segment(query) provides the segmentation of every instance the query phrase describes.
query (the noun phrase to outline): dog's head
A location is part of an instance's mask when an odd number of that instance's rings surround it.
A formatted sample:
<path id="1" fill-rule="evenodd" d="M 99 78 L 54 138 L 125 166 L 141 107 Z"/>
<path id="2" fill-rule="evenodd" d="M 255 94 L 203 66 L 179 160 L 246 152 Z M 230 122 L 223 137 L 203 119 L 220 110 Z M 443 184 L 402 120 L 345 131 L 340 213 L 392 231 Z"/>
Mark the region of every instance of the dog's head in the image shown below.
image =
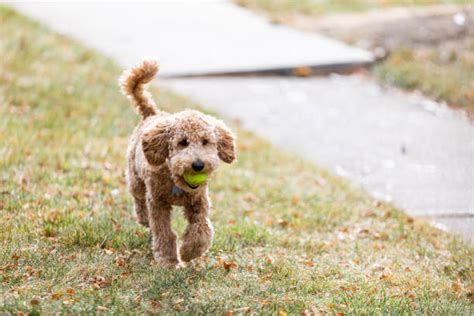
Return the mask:
<path id="1" fill-rule="evenodd" d="M 235 161 L 235 136 L 223 122 L 194 110 L 186 110 L 160 119 L 142 135 L 142 146 L 144 154 L 149 164 L 156 166 L 166 163 L 172 175 L 172 179 L 177 186 L 188 192 L 196 192 L 202 186 L 193 186 L 184 181 L 184 174 L 200 172 L 204 172 L 210 176 L 217 167 L 219 159 L 227 163 Z"/>

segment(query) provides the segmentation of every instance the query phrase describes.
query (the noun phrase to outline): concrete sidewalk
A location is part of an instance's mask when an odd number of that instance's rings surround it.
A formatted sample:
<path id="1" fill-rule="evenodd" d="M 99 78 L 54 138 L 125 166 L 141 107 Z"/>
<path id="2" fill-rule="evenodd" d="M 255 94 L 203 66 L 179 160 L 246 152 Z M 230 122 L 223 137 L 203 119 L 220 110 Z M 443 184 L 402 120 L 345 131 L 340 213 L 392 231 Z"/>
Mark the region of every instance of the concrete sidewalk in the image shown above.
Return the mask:
<path id="1" fill-rule="evenodd" d="M 368 80 L 357 76 L 332 76 L 325 78 L 206 78 L 162 80 L 159 85 L 170 87 L 179 93 L 187 95 L 229 117 L 240 119 L 246 128 L 266 137 L 283 148 L 297 152 L 366 188 L 376 198 L 392 202 L 412 215 L 432 219 L 474 242 L 474 127 L 464 115 L 437 103 L 392 89 L 387 90 Z M 300 65 L 323 56 L 337 55 L 335 47 L 346 48 L 342 43 L 332 46 L 334 50 L 315 52 L 317 37 L 309 36 L 290 58 L 276 57 L 279 53 L 258 45 L 264 32 L 259 27 L 268 28 L 263 19 L 249 28 L 242 26 L 249 43 L 256 44 L 257 49 L 246 51 L 232 66 L 232 59 L 240 56 L 231 50 L 238 46 L 228 39 L 216 38 L 212 45 L 217 47 L 213 58 L 209 58 L 209 50 L 201 47 L 212 43 L 195 39 L 188 42 L 179 42 L 193 35 L 192 28 L 187 28 L 188 35 L 160 47 L 167 35 L 160 37 L 156 34 L 175 34 L 173 30 L 179 23 L 175 20 L 158 20 L 159 15 L 150 5 L 118 4 L 118 13 L 100 14 L 101 20 L 90 25 L 104 9 L 103 5 L 74 5 L 14 4 L 24 13 L 33 15 L 57 31 L 64 32 L 112 56 L 125 66 L 135 63 L 144 55 L 153 55 L 160 48 L 164 72 L 168 74 L 198 73 L 207 70 L 228 72 L 229 66 L 241 69 Z M 117 20 L 121 13 L 140 11 L 140 19 L 123 27 L 118 26 L 131 20 L 132 14 L 126 20 Z M 207 19 L 218 19 L 209 23 L 217 28 L 216 21 L 239 21 L 229 14 L 217 17 L 211 14 Z M 354 61 L 369 58 L 363 51 L 354 51 Z M 282 38 L 279 45 L 290 46 L 295 43 Z M 203 16 L 206 8 L 195 10 L 197 16 Z M 301 56 L 307 46 L 308 57 Z M 259 55 L 252 61 L 252 51 Z M 334 56 L 333 62 L 341 56 Z M 158 28 L 167 32 L 159 33 Z"/>
<path id="2" fill-rule="evenodd" d="M 115 4 L 99 3 L 48 3 L 20 2 L 11 4 L 22 12 L 47 24 L 57 31 L 67 34 L 98 49 L 126 65 L 132 65 L 145 56 L 160 56 L 162 65 L 161 76 L 183 76 L 222 73 L 242 73 L 269 70 L 284 70 L 302 66 L 353 65 L 364 65 L 373 61 L 371 53 L 322 36 L 292 29 L 284 26 L 271 24 L 254 14 L 227 1 L 191 1 L 164 1 L 157 3 L 119 3 Z"/>

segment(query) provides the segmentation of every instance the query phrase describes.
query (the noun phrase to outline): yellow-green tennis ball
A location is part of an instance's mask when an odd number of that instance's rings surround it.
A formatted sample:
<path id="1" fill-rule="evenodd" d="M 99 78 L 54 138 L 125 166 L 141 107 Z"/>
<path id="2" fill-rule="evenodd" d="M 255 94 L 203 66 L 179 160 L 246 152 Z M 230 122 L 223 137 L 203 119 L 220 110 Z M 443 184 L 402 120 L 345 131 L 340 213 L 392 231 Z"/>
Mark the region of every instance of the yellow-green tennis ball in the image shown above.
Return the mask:
<path id="1" fill-rule="evenodd" d="M 189 184 L 193 186 L 197 186 L 207 181 L 208 177 L 208 176 L 206 173 L 202 172 L 200 173 L 194 173 L 184 174 L 184 180 Z"/>

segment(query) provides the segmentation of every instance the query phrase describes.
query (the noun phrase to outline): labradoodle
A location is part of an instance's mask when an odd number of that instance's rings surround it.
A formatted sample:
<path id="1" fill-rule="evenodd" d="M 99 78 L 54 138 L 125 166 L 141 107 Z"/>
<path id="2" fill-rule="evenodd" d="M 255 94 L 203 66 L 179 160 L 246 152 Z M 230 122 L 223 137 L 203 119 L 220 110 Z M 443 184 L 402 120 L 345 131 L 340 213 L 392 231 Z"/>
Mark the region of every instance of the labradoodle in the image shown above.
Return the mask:
<path id="1" fill-rule="evenodd" d="M 209 198 L 207 181 L 198 185 L 185 180 L 184 174 L 200 173 L 210 177 L 218 165 L 219 159 L 227 163 L 232 163 L 236 159 L 234 135 L 223 122 L 195 110 L 186 110 L 172 114 L 157 109 L 145 87 L 156 75 L 159 69 L 158 61 L 147 60 L 125 72 L 119 80 L 122 91 L 136 108 L 143 119 L 135 129 L 129 143 L 127 155 L 128 159 L 127 180 L 129 189 L 134 199 L 134 205 L 139 223 L 149 227 L 152 235 L 152 250 L 155 260 L 164 265 L 176 266 L 180 264 L 180 260 L 187 262 L 205 253 L 211 247 L 214 230 L 209 219 L 211 203 Z M 179 252 L 177 248 L 177 237 L 171 227 L 171 213 L 173 205 L 182 206 L 188 223 Z"/>

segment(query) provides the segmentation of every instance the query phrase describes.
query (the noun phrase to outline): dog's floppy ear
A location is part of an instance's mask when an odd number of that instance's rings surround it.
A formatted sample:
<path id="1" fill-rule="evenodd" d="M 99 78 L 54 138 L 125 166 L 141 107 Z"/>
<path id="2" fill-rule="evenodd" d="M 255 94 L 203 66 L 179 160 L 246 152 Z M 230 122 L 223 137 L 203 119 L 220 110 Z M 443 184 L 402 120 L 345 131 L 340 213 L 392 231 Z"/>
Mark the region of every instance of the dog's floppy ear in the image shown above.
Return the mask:
<path id="1" fill-rule="evenodd" d="M 221 121 L 216 121 L 216 133 L 218 138 L 217 143 L 218 157 L 223 161 L 230 164 L 234 161 L 236 157 L 235 142 L 235 137 L 231 130 Z"/>
<path id="2" fill-rule="evenodd" d="M 163 164 L 166 160 L 169 155 L 169 141 L 171 122 L 163 120 L 165 121 L 160 122 L 150 130 L 145 132 L 141 137 L 142 147 L 145 157 L 149 164 L 157 166 Z"/>

